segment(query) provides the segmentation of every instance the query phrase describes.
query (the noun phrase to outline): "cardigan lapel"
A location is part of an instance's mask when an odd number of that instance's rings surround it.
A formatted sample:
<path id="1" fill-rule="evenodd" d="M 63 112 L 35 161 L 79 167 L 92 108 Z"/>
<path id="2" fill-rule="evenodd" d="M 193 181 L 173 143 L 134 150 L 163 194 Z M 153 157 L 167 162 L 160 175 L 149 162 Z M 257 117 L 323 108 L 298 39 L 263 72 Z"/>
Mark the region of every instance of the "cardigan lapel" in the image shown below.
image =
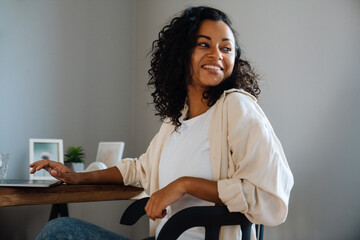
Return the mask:
<path id="1" fill-rule="evenodd" d="M 228 160 L 228 154 L 229 154 L 227 138 L 228 134 L 228 110 L 225 101 L 227 95 L 234 92 L 238 92 L 247 95 L 251 97 L 256 101 L 258 100 L 249 93 L 241 89 L 230 89 L 225 91 L 215 104 L 210 124 L 209 135 L 210 156 L 211 160 L 212 168 L 213 179 L 216 181 L 223 179 L 228 178 L 228 169 L 229 165 Z"/>
<path id="2" fill-rule="evenodd" d="M 225 92 L 218 100 L 215 105 L 210 124 L 209 134 L 209 138 L 210 156 L 212 167 L 213 180 L 217 181 L 227 177 L 227 171 L 222 168 L 226 167 L 227 169 L 227 164 L 223 162 L 223 158 L 226 160 L 226 150 L 225 153 L 225 158 L 224 158 L 223 145 L 224 141 L 227 142 L 226 137 L 226 131 L 224 135 L 223 122 L 223 114 L 224 108 Z"/>

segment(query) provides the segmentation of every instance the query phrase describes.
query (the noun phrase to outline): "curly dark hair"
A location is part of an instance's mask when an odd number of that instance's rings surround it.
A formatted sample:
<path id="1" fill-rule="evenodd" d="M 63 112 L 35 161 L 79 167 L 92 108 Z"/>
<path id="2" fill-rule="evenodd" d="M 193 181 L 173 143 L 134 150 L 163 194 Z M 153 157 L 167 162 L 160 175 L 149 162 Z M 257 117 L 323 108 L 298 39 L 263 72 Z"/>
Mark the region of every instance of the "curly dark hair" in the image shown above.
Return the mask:
<path id="1" fill-rule="evenodd" d="M 231 75 L 217 86 L 209 87 L 203 94 L 203 98 L 208 100 L 209 107 L 215 104 L 224 91 L 232 88 L 243 89 L 253 95 L 257 98 L 260 93 L 258 82 L 258 76 L 248 62 L 240 58 L 241 54 L 241 50 L 239 46 L 236 33 L 232 27 L 232 23 L 225 13 L 213 8 L 200 6 L 201 7 L 191 7 L 184 10 L 179 17 L 176 17 L 158 33 L 158 39 L 153 42 L 151 52 L 151 67 L 148 72 L 151 77 L 147 85 L 154 88 L 152 95 L 156 110 L 162 121 L 168 118 L 177 128 L 182 125 L 179 120 L 181 116 L 181 112 L 184 107 L 185 101 L 187 94 L 187 79 L 191 79 L 191 57 L 196 44 L 198 30 L 201 24 L 205 20 L 222 21 L 228 25 L 234 34 L 235 40 L 235 61 L 233 71 Z"/>

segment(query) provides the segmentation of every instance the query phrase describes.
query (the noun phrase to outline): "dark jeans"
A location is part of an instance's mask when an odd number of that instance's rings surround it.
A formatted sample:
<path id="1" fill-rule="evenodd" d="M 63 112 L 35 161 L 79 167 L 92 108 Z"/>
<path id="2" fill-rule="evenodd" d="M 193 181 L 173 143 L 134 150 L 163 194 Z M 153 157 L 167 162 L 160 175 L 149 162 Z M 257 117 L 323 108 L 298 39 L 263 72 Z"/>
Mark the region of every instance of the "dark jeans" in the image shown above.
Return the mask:
<path id="1" fill-rule="evenodd" d="M 131 240 L 118 234 L 107 230 L 100 227 L 99 226 L 76 219 L 67 217 L 63 217 L 61 218 L 57 218 L 47 223 L 38 236 L 36 240 L 101 240 Z M 155 239 L 151 238 L 149 239 Z"/>

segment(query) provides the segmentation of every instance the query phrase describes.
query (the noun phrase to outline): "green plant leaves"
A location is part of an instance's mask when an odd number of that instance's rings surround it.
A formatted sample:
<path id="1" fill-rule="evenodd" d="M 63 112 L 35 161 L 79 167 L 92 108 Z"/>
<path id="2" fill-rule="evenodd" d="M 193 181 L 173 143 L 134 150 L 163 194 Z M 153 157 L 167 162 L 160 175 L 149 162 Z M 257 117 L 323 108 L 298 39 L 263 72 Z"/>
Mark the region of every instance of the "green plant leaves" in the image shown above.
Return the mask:
<path id="1" fill-rule="evenodd" d="M 84 154 L 84 150 L 81 146 L 75 147 L 76 146 L 71 146 L 69 147 L 68 147 L 65 153 L 64 158 L 65 156 L 65 161 L 66 163 L 75 162 L 84 162 L 85 152 Z"/>

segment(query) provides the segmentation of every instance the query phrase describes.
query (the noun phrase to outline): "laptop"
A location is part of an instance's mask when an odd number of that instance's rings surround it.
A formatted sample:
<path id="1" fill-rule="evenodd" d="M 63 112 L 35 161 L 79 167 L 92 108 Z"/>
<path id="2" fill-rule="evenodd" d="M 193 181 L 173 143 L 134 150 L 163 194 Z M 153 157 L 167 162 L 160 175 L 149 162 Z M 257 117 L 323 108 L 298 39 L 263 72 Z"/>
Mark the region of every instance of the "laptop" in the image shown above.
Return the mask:
<path id="1" fill-rule="evenodd" d="M 58 185 L 62 183 L 60 180 L 35 180 L 17 179 L 0 179 L 0 187 L 46 187 L 52 187 Z"/>

